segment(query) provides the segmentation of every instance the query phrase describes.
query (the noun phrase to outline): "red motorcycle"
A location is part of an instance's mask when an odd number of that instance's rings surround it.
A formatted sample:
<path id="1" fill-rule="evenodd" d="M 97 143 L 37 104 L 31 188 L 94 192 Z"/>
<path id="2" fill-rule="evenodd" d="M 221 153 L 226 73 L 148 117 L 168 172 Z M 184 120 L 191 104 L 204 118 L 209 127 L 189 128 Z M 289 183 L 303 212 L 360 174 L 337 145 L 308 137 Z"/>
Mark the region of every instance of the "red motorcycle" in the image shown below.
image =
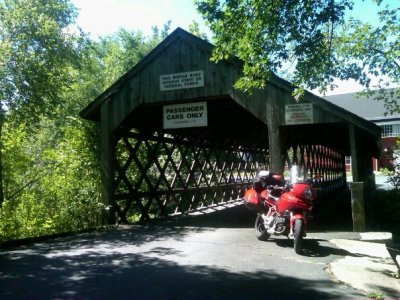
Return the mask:
<path id="1" fill-rule="evenodd" d="M 247 208 L 258 211 L 255 224 L 256 237 L 260 240 L 265 241 L 272 235 L 282 235 L 294 239 L 294 249 L 297 254 L 301 254 L 303 239 L 306 235 L 307 220 L 311 218 L 310 213 L 312 209 L 315 196 L 315 192 L 309 183 L 297 181 L 297 169 L 291 168 L 291 180 L 285 181 L 282 175 L 271 173 L 267 171 L 260 171 L 255 180 L 253 188 L 247 190 L 244 196 L 244 202 Z"/>

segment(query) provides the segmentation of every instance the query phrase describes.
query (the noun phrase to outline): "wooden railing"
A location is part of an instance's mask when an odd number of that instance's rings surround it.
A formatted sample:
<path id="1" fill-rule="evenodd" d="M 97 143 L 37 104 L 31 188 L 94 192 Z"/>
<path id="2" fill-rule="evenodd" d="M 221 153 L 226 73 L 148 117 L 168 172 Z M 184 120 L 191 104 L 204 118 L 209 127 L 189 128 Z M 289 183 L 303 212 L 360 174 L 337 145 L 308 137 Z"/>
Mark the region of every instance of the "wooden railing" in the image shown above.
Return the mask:
<path id="1" fill-rule="evenodd" d="M 256 141 L 247 141 L 247 145 L 240 144 L 234 140 L 227 137 L 211 140 L 205 140 L 198 136 L 189 137 L 160 131 L 149 133 L 140 132 L 133 129 L 122 134 L 116 143 L 115 152 L 115 178 L 114 203 L 121 222 L 130 222 L 138 219 L 144 221 L 157 217 L 183 213 L 197 209 L 237 199 L 243 196 L 245 191 L 252 183 L 257 172 L 261 169 L 268 169 L 269 163 L 267 145 L 261 145 Z"/>

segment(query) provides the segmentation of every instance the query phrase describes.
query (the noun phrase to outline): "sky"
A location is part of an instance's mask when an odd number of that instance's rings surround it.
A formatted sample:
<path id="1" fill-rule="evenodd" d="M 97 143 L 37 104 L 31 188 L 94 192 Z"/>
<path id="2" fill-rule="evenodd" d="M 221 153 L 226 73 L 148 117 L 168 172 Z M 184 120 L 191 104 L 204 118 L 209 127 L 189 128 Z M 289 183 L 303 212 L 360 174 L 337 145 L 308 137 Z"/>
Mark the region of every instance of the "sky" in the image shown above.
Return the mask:
<path id="1" fill-rule="evenodd" d="M 178 27 L 187 30 L 189 25 L 194 21 L 200 24 L 200 30 L 211 36 L 210 32 L 204 23 L 200 15 L 196 10 L 193 0 L 71 0 L 78 9 L 79 13 L 77 24 L 94 39 L 105 35 L 115 33 L 120 27 L 130 30 L 140 30 L 146 36 L 150 35 L 152 26 L 157 26 L 161 29 L 167 21 L 171 20 L 171 31 Z M 372 23 L 377 23 L 376 4 L 371 0 L 355 0 L 355 5 L 351 13 L 353 16 Z M 351 82 L 340 82 L 340 87 L 327 94 L 337 94 L 360 91 L 361 87 Z M 384 0 L 382 3 L 392 5 L 400 5 L 400 0 Z"/>
<path id="2" fill-rule="evenodd" d="M 152 26 L 157 25 L 160 29 L 167 21 L 172 20 L 171 29 L 174 30 L 177 26 L 187 30 L 189 25 L 194 20 L 200 24 L 203 31 L 208 30 L 201 17 L 196 10 L 192 0 L 71 0 L 79 10 L 79 16 L 77 22 L 85 32 L 89 32 L 94 39 L 100 35 L 110 34 L 115 32 L 121 27 L 130 30 L 140 30 L 146 35 L 150 35 Z"/>

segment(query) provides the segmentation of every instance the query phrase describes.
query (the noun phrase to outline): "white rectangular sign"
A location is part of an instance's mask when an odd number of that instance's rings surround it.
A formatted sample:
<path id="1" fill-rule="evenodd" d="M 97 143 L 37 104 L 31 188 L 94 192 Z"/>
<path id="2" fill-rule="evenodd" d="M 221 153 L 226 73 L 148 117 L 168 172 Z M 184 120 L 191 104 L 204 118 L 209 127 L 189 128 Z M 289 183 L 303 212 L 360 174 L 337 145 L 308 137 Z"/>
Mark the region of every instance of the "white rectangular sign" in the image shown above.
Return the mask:
<path id="1" fill-rule="evenodd" d="M 182 89 L 189 88 L 204 87 L 204 73 L 202 69 L 198 71 L 193 71 L 181 73 L 169 74 L 160 76 L 160 90 L 163 91 Z"/>
<path id="2" fill-rule="evenodd" d="M 288 125 L 311 124 L 312 124 L 314 120 L 313 119 L 313 105 L 310 103 L 302 103 L 300 104 L 295 104 L 285 105 L 285 124 Z"/>
<path id="3" fill-rule="evenodd" d="M 190 103 L 171 105 L 167 105 L 163 106 L 163 125 L 164 129 L 179 128 L 195 127 L 208 126 L 207 102 L 196 102 L 194 103 Z"/>

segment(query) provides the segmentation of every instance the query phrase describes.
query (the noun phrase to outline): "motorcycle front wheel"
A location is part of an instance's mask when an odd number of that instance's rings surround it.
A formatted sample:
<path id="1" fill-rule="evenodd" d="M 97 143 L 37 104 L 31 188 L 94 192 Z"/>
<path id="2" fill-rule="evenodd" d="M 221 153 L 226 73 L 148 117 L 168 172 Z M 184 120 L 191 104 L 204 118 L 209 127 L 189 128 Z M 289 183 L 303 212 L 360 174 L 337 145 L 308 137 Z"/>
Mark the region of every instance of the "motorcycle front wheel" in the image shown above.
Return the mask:
<path id="1" fill-rule="evenodd" d="M 266 227 L 265 229 L 264 221 L 261 214 L 258 213 L 257 216 L 255 223 L 255 226 L 256 236 L 258 240 L 265 241 L 270 237 L 270 234 L 268 233 Z"/>
<path id="2" fill-rule="evenodd" d="M 294 241 L 294 249 L 297 254 L 300 254 L 302 249 L 303 239 L 303 234 L 304 224 L 302 220 L 301 219 L 297 219 L 295 220 L 294 221 L 293 227 Z"/>

